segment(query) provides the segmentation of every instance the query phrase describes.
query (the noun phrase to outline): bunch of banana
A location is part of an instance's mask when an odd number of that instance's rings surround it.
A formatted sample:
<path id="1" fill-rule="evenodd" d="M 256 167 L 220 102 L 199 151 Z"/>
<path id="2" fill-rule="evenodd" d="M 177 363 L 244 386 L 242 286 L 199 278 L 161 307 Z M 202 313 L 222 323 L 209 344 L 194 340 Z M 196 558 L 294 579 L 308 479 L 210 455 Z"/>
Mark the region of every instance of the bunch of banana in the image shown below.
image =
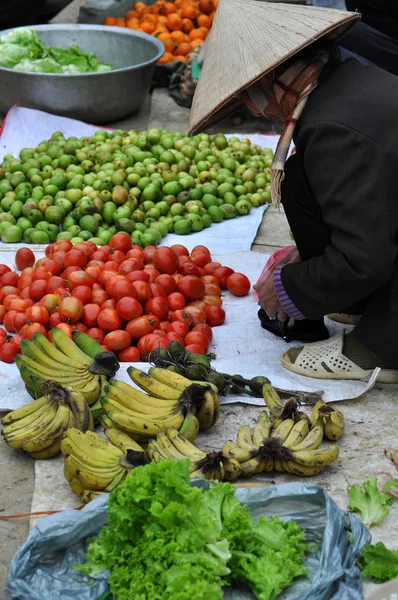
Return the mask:
<path id="1" fill-rule="evenodd" d="M 337 446 L 330 446 L 320 449 L 319 448 L 323 438 L 323 426 L 317 423 L 312 430 L 309 426 L 309 419 L 303 418 L 296 419 L 290 418 L 283 419 L 275 428 L 266 411 L 261 411 L 252 433 L 249 426 L 244 425 L 239 428 L 236 439 L 236 443 L 231 440 L 227 440 L 222 447 L 222 452 L 225 457 L 239 461 L 242 476 L 247 476 L 257 473 L 274 471 L 284 471 L 304 476 L 315 475 L 321 471 L 338 457 L 339 452 Z"/>
<path id="2" fill-rule="evenodd" d="M 2 420 L 3 428 L 2 433 L 6 442 L 10 447 L 23 450 L 29 453 L 34 459 L 49 459 L 59 453 L 64 432 L 75 426 L 85 430 L 93 426 L 89 408 L 82 395 L 73 389 L 65 389 L 55 382 L 47 381 L 42 384 L 44 395 L 36 400 L 7 414 Z"/>
<path id="3" fill-rule="evenodd" d="M 240 470 L 239 463 L 232 459 L 228 459 L 218 452 L 214 452 L 207 453 L 197 448 L 179 432 L 175 428 L 171 427 L 157 434 L 156 439 L 150 441 L 148 445 L 147 453 L 150 459 L 158 462 L 170 458 L 177 460 L 190 459 L 190 472 L 191 478 L 204 478 L 221 481 L 230 481 L 237 478 L 240 474 Z"/>
<path id="4" fill-rule="evenodd" d="M 108 439 L 104 439 L 95 433 L 88 431 L 84 433 L 72 427 L 65 434 L 61 443 L 61 450 L 64 456 L 64 474 L 72 489 L 84 502 L 88 502 L 102 493 L 110 491 L 119 485 L 125 478 L 130 470 L 137 466 L 146 464 L 148 461 L 142 448 L 126 434 L 113 428 L 107 429 L 105 433 Z"/>
<path id="5" fill-rule="evenodd" d="M 325 437 L 335 441 L 340 439 L 343 435 L 345 422 L 344 421 L 344 417 L 342 413 L 339 409 L 330 406 L 320 400 L 315 404 L 310 417 L 311 422 L 315 424 L 319 419 L 323 424 Z"/>
<path id="6" fill-rule="evenodd" d="M 53 380 L 66 387 L 72 387 L 81 392 L 89 405 L 94 404 L 100 396 L 102 387 L 106 382 L 107 377 L 112 377 L 119 367 L 116 357 L 111 353 L 104 353 L 101 347 L 94 339 L 79 331 L 74 332 L 74 340 L 70 339 L 68 335 L 59 328 L 54 328 L 51 333 L 54 345 L 43 335 L 35 332 L 32 342 L 25 338 L 21 343 L 22 352 L 15 360 L 28 391 L 32 397 L 37 397 L 37 389 L 32 382 L 32 375 L 39 381 Z M 84 352 L 79 346 L 85 347 Z M 90 355 L 85 352 L 91 351 Z M 91 358 L 94 353 L 95 359 Z"/>

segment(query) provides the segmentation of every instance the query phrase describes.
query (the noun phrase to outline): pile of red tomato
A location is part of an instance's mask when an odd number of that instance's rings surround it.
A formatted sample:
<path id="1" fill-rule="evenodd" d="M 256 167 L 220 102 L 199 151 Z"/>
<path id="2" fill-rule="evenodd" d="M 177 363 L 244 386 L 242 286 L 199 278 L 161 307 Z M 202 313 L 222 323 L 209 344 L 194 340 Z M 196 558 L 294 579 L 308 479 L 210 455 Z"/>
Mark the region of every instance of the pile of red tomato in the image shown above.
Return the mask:
<path id="1" fill-rule="evenodd" d="M 0 328 L 0 360 L 11 363 L 19 351 L 22 338 L 30 339 L 37 330 L 51 339 L 51 329 L 58 326 L 71 336 L 74 329 L 84 331 L 98 341 L 105 350 L 115 352 L 121 362 L 134 362 L 145 359 L 147 353 L 158 347 L 166 347 L 173 339 L 184 345 L 190 352 L 206 354 L 212 338 L 212 327 L 223 324 L 225 319 L 221 293 L 226 289 L 236 296 L 246 295 L 251 287 L 246 276 L 212 260 L 209 250 L 203 246 L 196 246 L 191 253 L 182 245 L 163 247 L 148 246 L 144 249 L 134 245 L 126 233 L 117 233 L 111 238 L 109 245 L 98 247 L 89 240 L 72 245 L 70 241 L 62 239 L 46 247 L 45 257 L 37 260 L 29 247 L 17 250 L 15 261 L 19 273 L 2 264 L 0 266 L 0 321 L 4 328 Z"/>

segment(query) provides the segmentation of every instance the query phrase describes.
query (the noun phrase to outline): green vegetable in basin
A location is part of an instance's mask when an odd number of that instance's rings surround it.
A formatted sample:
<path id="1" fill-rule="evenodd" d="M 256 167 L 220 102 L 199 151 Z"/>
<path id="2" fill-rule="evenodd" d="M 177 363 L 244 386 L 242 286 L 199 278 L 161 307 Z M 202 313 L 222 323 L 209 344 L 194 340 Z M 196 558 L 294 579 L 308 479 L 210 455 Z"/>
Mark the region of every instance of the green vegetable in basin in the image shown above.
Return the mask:
<path id="1" fill-rule="evenodd" d="M 230 483 L 214 483 L 207 493 L 190 485 L 188 460 L 175 461 L 170 459 L 136 468 L 119 487 L 110 494 L 108 505 L 108 525 L 103 527 L 98 536 L 90 541 L 85 563 L 78 568 L 93 577 L 98 571 L 110 570 L 109 583 L 115 600 L 188 600 L 220 600 L 223 596 L 223 587 L 236 583 L 249 587 L 259 600 L 273 600 L 296 577 L 307 573 L 303 563 L 305 548 L 303 532 L 296 523 L 261 517 L 256 521 L 245 506 L 240 504 L 235 495 L 235 489 Z"/>
<path id="2" fill-rule="evenodd" d="M 97 57 L 92 53 L 85 54 L 80 51 L 78 46 L 74 45 L 67 49 L 46 47 L 34 30 L 20 28 L 0 37 L 0 66 L 26 72 L 57 73 L 70 73 L 75 74 L 93 72 L 103 72 L 112 70 L 112 66 L 108 64 L 101 64 Z"/>

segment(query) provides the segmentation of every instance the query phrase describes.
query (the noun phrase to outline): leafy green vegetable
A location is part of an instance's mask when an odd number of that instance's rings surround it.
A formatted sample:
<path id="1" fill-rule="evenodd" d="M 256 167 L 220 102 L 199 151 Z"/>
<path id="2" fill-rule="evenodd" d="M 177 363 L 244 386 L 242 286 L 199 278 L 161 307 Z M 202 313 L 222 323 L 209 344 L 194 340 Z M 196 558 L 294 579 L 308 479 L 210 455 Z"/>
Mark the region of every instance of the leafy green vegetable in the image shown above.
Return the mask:
<path id="1" fill-rule="evenodd" d="M 305 549 L 303 532 L 295 522 L 284 523 L 276 518 L 254 520 L 246 506 L 240 504 L 235 495 L 235 489 L 230 483 L 214 484 L 208 492 L 190 486 L 189 461 L 166 460 L 136 468 L 119 487 L 110 494 L 108 505 L 108 523 L 89 544 L 85 564 L 77 567 L 87 574 L 92 576 L 105 569 L 110 571 L 109 582 L 112 594 L 118 600 L 217 600 L 223 597 L 223 587 L 235 582 L 249 586 L 260 600 L 272 600 L 296 577 L 308 573 L 302 563 Z"/>
<path id="2" fill-rule="evenodd" d="M 386 481 L 386 482 L 383 488 L 383 492 L 392 492 L 398 494 L 398 480 L 391 477 Z"/>
<path id="3" fill-rule="evenodd" d="M 94 53 L 83 54 L 77 46 L 73 45 L 68 49 L 46 47 L 34 30 L 19 28 L 0 37 L 0 65 L 9 68 L 13 68 L 20 71 L 50 73 L 74 73 L 103 72 L 112 70 L 112 66 L 108 64 L 101 64 Z"/>
<path id="4" fill-rule="evenodd" d="M 392 503 L 392 498 L 389 496 L 380 492 L 378 488 L 376 477 L 371 477 L 362 484 L 354 484 L 348 486 L 348 492 L 351 499 L 348 507 L 350 510 L 360 512 L 363 523 L 369 527 L 380 524 L 389 513 L 389 509 L 387 505 Z"/>
<path id="5" fill-rule="evenodd" d="M 386 581 L 398 578 L 398 550 L 391 550 L 387 549 L 384 543 L 380 542 L 374 545 L 368 544 L 365 545 L 359 564 L 360 568 L 364 575 L 377 583 L 382 583 Z"/>

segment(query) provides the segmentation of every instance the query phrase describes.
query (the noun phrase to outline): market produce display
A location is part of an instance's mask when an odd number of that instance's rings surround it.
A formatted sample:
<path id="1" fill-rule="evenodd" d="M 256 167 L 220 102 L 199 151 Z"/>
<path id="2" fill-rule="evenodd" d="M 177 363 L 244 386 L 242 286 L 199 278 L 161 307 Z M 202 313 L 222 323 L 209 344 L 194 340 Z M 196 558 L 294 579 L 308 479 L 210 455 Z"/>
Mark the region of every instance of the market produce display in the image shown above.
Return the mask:
<path id="1" fill-rule="evenodd" d="M 0 329 L 0 361 L 13 362 L 22 349 L 24 357 L 19 359 L 19 365 L 30 366 L 30 345 L 26 342 L 21 346 L 23 338 L 31 340 L 37 331 L 56 344 L 62 330 L 79 344 L 84 344 L 83 351 L 93 358 L 101 350 L 114 352 L 123 363 L 144 360 L 153 349 L 166 348 L 173 340 L 191 353 L 206 354 L 213 336 L 212 327 L 223 325 L 225 318 L 221 295 L 223 289 L 236 296 L 244 296 L 249 292 L 250 282 L 245 275 L 213 261 L 207 247 L 195 246 L 191 253 L 183 246 L 161 247 L 149 246 L 144 249 L 133 245 L 131 237 L 124 233 L 118 233 L 111 237 L 108 245 L 98 248 L 92 241 L 80 242 L 74 245 L 68 240 L 59 240 L 45 249 L 45 257 L 36 261 L 33 252 L 28 248 L 18 249 L 15 259 L 21 274 L 6 265 L 0 265 L 0 321 L 5 327 Z M 40 369 L 50 376 L 48 365 L 43 360 Z M 76 361 L 66 360 L 66 368 L 74 368 Z M 89 338 L 79 336 L 79 332 L 87 332 Z M 203 364 L 210 364 L 208 359 L 202 359 Z M 58 352 L 56 361 L 62 361 Z"/>
<path id="2" fill-rule="evenodd" d="M 79 46 L 73 45 L 69 48 L 53 48 L 45 45 L 34 30 L 23 28 L 19 28 L 0 37 L 0 67 L 5 67 L 19 71 L 45 73 L 74 74 L 93 72 L 105 72 L 114 69 L 110 64 L 100 62 L 94 53 L 87 54 L 80 51 Z"/>
<path id="3" fill-rule="evenodd" d="M 273 600 L 297 577 L 307 575 L 307 570 L 303 562 L 307 549 L 304 533 L 294 521 L 282 521 L 275 517 L 267 518 L 263 516 L 253 519 L 246 505 L 241 505 L 235 495 L 235 488 L 230 483 L 214 483 L 207 492 L 190 486 L 189 461 L 164 461 L 136 468 L 119 487 L 110 493 L 107 511 L 107 523 L 89 543 L 84 564 L 79 567 L 86 574 L 95 576 L 99 571 L 109 570 L 109 583 L 111 592 L 115 600 L 130 598 L 153 600 L 157 598 L 172 598 L 176 600 L 217 600 L 223 598 L 223 586 L 240 585 L 249 588 L 257 599 Z"/>
<path id="4" fill-rule="evenodd" d="M 17 157 L 5 155 L 0 167 L 0 233 L 2 242 L 45 244 L 61 239 L 70 240 L 74 243 L 91 239 L 98 245 L 106 245 L 115 233 L 123 231 L 129 234 L 134 244 L 144 247 L 159 244 L 163 236 L 171 232 L 183 235 L 200 231 L 214 223 L 246 215 L 255 207 L 263 205 L 270 200 L 270 170 L 273 154 L 271 149 L 265 149 L 232 136 L 228 141 L 222 133 L 212 137 L 204 133 L 192 138 L 165 130 L 152 129 L 146 132 L 98 131 L 93 137 L 67 138 L 60 132 L 54 133 L 50 140 L 41 142 L 36 148 L 23 148 Z"/>
<path id="5" fill-rule="evenodd" d="M 107 16 L 103 24 L 112 26 L 125 27 L 150 34 L 162 41 L 165 47 L 165 53 L 158 63 L 165 64 L 174 61 L 185 62 L 191 51 L 203 44 L 209 32 L 213 21 L 218 0 L 175 0 L 169 1 L 159 0 L 150 6 L 140 2 L 136 2 L 132 10 L 128 11 L 124 17 L 118 18 Z"/>

